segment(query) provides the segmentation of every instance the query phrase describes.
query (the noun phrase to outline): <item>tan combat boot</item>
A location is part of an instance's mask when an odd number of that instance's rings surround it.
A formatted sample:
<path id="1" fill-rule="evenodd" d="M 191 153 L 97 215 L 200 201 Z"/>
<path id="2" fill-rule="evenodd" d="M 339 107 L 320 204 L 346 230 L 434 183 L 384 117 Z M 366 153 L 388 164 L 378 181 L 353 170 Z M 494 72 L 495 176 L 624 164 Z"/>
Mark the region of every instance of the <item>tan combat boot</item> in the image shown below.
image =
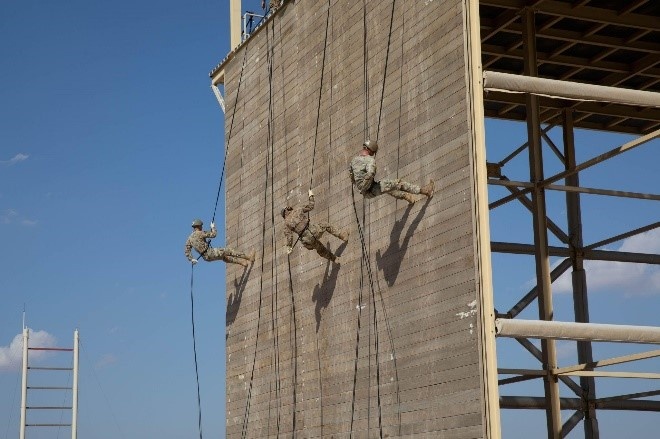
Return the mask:
<path id="1" fill-rule="evenodd" d="M 255 250 L 251 250 L 253 251 L 248 255 L 248 259 L 250 262 L 254 262 L 255 260 L 256 251 Z"/>
<path id="2" fill-rule="evenodd" d="M 433 196 L 434 190 L 434 181 L 435 180 L 431 179 L 428 184 L 425 185 L 420 188 L 420 193 L 430 198 Z"/>
<path id="3" fill-rule="evenodd" d="M 238 258 L 237 263 L 243 266 L 244 267 L 248 267 L 250 264 L 249 260 L 239 259 Z"/>
<path id="4" fill-rule="evenodd" d="M 343 241 L 346 242 L 348 241 L 350 233 L 350 231 L 346 230 L 341 232 L 340 232 L 338 236 L 337 237 Z"/>

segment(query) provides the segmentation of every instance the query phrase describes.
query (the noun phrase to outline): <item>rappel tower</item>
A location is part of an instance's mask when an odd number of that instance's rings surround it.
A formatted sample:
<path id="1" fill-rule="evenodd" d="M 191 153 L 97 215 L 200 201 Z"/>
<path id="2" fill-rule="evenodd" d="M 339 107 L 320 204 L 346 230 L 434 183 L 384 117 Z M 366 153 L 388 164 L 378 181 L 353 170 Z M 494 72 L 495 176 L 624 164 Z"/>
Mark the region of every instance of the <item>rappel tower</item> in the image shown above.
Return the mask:
<path id="1" fill-rule="evenodd" d="M 657 117 L 658 97 L 652 90 L 622 90 L 612 93 L 590 86 L 571 91 L 558 80 L 549 85 L 521 79 L 538 77 L 534 16 L 548 2 L 552 14 L 569 13 L 564 1 L 533 2 L 457 0 L 392 1 L 290 0 L 279 3 L 249 35 L 240 26 L 240 1 L 232 1 L 232 51 L 211 73 L 212 84 L 225 113 L 226 160 L 225 175 L 227 234 L 233 247 L 257 250 L 257 261 L 245 273 L 235 266 L 227 270 L 226 437 L 391 437 L 500 438 L 500 402 L 495 344 L 496 318 L 516 320 L 494 310 L 490 250 L 527 252 L 536 259 L 538 288 L 521 302 L 524 308 L 538 298 L 539 320 L 552 321 L 551 283 L 544 188 L 564 178 L 567 186 L 580 186 L 567 180 L 583 168 L 567 159 L 565 174 L 545 182 L 540 152 L 543 122 L 538 108 L 553 108 L 535 94 L 560 94 L 552 103 L 576 100 L 618 99 L 607 110 L 615 113 L 633 102 L 650 108 Z M 586 437 L 594 438 L 595 407 L 588 391 L 595 378 L 582 379 L 574 386 L 584 391 L 573 409 L 581 414 L 562 426 L 558 379 L 572 379 L 557 372 L 553 327 L 540 336 L 531 330 L 497 324 L 502 336 L 544 338 L 537 356 L 541 373 L 512 372 L 544 380 L 545 397 L 534 402 L 539 407 L 523 407 L 523 400 L 505 401 L 513 408 L 538 408 L 546 410 L 548 437 L 559 438 L 584 418 Z M 530 184 L 502 179 L 503 164 L 487 164 L 483 114 L 512 111 L 529 122 Z M 435 196 L 410 204 L 384 196 L 368 200 L 352 191 L 347 165 L 367 139 L 378 139 L 378 175 L 415 181 L 435 180 Z M 340 253 L 341 265 L 331 263 L 298 245 L 290 255 L 285 250 L 280 209 L 306 200 L 309 189 L 317 196 L 312 216 L 352 232 L 348 243 L 323 239 L 333 252 Z M 490 241 L 488 189 L 495 181 L 512 189 L 512 200 L 524 198 L 532 212 L 535 245 L 521 248 Z M 524 45 L 500 56 L 520 56 L 517 73 L 483 72 L 482 41 L 509 27 L 520 34 Z M 567 241 L 567 268 L 590 255 L 574 249 L 583 242 Z M 650 328 L 639 337 L 647 343 L 660 343 L 658 328 Z M 658 136 L 657 124 L 643 129 L 640 145 Z M 488 89 L 510 102 L 490 104 L 483 96 Z M 584 362 L 592 360 L 587 335 L 580 346 Z M 570 133 L 572 119 L 554 124 Z M 617 327 L 608 327 L 603 334 L 616 339 Z M 570 117 L 565 108 L 581 109 L 562 104 L 557 114 Z M 657 254 L 644 258 L 645 263 L 659 264 Z M 575 322 L 588 323 L 588 312 L 576 317 Z M 587 166 L 624 152 L 625 148 Z M 570 334 L 583 334 L 580 325 Z"/>

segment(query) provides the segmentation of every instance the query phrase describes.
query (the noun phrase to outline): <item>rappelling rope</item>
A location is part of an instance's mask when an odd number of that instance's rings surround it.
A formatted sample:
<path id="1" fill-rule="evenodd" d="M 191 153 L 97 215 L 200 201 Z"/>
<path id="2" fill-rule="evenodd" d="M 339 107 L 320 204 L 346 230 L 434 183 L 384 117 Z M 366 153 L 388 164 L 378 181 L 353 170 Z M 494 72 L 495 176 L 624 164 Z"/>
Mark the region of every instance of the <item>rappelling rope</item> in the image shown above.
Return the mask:
<path id="1" fill-rule="evenodd" d="M 197 390 L 198 416 L 198 420 L 199 438 L 202 439 L 203 438 L 202 427 L 202 413 L 201 402 L 200 389 L 198 367 L 196 344 L 195 330 L 194 309 L 193 281 L 194 277 L 194 264 L 191 264 L 190 290 L 191 310 L 192 335 L 193 343 L 194 360 Z"/>
<path id="2" fill-rule="evenodd" d="M 261 264 L 260 289 L 258 305 L 257 330 L 255 340 L 255 346 L 253 359 L 250 377 L 250 381 L 248 393 L 246 400 L 246 405 L 243 420 L 241 438 L 246 438 L 248 431 L 248 422 L 250 410 L 254 378 L 254 373 L 256 365 L 257 350 L 260 331 L 262 309 L 264 276 L 265 266 L 265 258 L 261 257 Z M 267 190 L 268 183 L 269 161 L 270 159 L 267 153 L 266 164 L 266 188 L 264 188 L 264 210 L 262 222 L 262 249 L 261 254 L 265 254 L 266 215 L 267 199 L 268 192 Z"/>
<path id="3" fill-rule="evenodd" d="M 197 389 L 198 415 L 199 438 L 202 439 L 202 414 L 198 366 L 196 346 L 194 311 L 194 292 L 193 288 L 194 272 L 194 263 L 191 267 L 190 287 L 191 307 L 192 337 L 193 341 L 194 360 Z M 230 129 L 225 144 L 224 159 L 214 208 L 211 222 L 214 223 L 218 202 L 224 177 L 229 144 L 231 137 L 240 90 L 245 66 L 247 58 L 247 52 L 248 44 L 245 45 L 244 55 L 239 81 L 230 124 Z M 210 241 L 208 243 L 210 248 Z M 204 255 L 202 253 L 200 257 Z"/>
<path id="4" fill-rule="evenodd" d="M 250 377 L 250 381 L 243 420 L 241 438 L 246 438 L 248 431 L 248 423 L 250 411 L 256 361 L 258 350 L 258 343 L 260 330 L 263 298 L 263 290 L 265 266 L 265 257 L 262 257 L 265 253 L 266 218 L 268 191 L 269 173 L 272 166 L 270 154 L 268 151 L 266 155 L 265 172 L 265 178 L 264 199 L 263 197 L 264 206 L 262 222 L 262 247 L 261 252 L 262 256 L 261 260 L 260 290 L 259 297 L 258 310 L 257 329 L 252 367 Z M 269 119 L 268 128 L 268 135 L 272 142 L 271 128 Z M 269 67 L 269 74 L 272 75 L 272 63 Z M 269 93 L 272 101 L 272 87 Z M 269 81 L 272 85 L 272 76 Z"/>
<path id="5" fill-rule="evenodd" d="M 376 346 L 375 352 L 376 354 L 376 365 L 377 391 L 379 431 L 380 437 L 383 438 L 382 423 L 382 413 L 380 391 L 380 372 L 379 351 L 377 342 L 378 338 L 377 320 L 375 304 L 375 292 L 370 260 L 368 256 L 368 252 L 365 241 L 364 233 L 356 206 L 354 188 L 352 184 L 351 188 L 352 202 L 356 220 L 361 245 L 362 255 L 362 266 L 366 268 L 370 288 L 372 295 L 372 303 L 374 303 L 374 318 Z M 351 437 L 353 437 L 353 415 L 355 407 L 355 399 L 357 380 L 357 364 L 359 353 L 359 342 L 361 323 L 362 299 L 363 282 L 364 274 L 360 279 L 360 291 L 358 301 L 359 312 L 358 313 L 358 323 L 356 341 L 356 353 L 354 367 L 354 374 L 353 391 L 351 415 Z M 369 357 L 371 356 L 371 348 L 369 348 Z M 371 365 L 371 359 L 369 358 L 369 367 Z M 370 411 L 370 403 L 369 405 L 368 414 Z M 369 413 L 367 418 L 370 419 Z"/>
<path id="6" fill-rule="evenodd" d="M 381 120 L 384 98 L 385 87 L 386 83 L 388 63 L 390 50 L 391 41 L 393 24 L 395 8 L 396 0 L 393 0 L 391 12 L 390 17 L 390 21 L 387 46 L 385 61 L 384 66 L 384 72 L 381 90 L 381 94 L 380 105 L 377 124 L 376 139 L 378 139 L 380 130 Z M 403 71 L 403 63 L 400 70 Z"/>
<path id="7" fill-rule="evenodd" d="M 369 134 L 370 136 L 368 119 L 369 101 L 369 88 L 368 67 L 367 69 L 368 61 L 367 32 L 366 0 L 363 0 L 363 75 L 364 97 L 364 126 L 365 140 L 369 140 Z"/>
<path id="8" fill-rule="evenodd" d="M 273 63 L 274 53 L 273 42 L 275 37 L 274 32 L 275 28 L 274 23 L 271 24 L 272 38 L 269 38 L 269 28 L 266 29 L 266 34 L 268 51 L 267 52 L 269 87 L 269 115 L 267 124 L 268 134 L 268 153 L 270 156 L 271 220 L 271 240 L 273 264 L 271 264 L 271 279 L 274 278 L 275 282 L 271 284 L 271 329 L 273 336 L 273 351 L 276 383 L 275 388 L 277 404 L 277 437 L 280 433 L 281 415 L 280 409 L 281 403 L 281 385 L 279 351 L 279 325 L 277 324 L 278 316 L 277 310 L 278 294 L 277 251 L 277 246 L 275 230 L 275 206 L 274 201 L 275 197 L 274 188 L 274 143 L 273 139 L 275 130 L 274 126 L 273 95 Z M 270 400 L 269 402 L 269 412 L 270 410 Z M 269 414 L 269 424 L 271 418 Z"/>
<path id="9" fill-rule="evenodd" d="M 232 115 L 229 132 L 225 144 L 225 148 L 221 173 L 212 218 L 212 222 L 214 222 L 222 186 L 225 173 L 226 164 L 230 140 L 232 135 L 237 105 L 242 82 L 244 70 L 246 65 L 248 44 L 246 43 L 244 51 L 244 56 L 241 69 L 234 105 L 232 112 Z"/>
<path id="10" fill-rule="evenodd" d="M 293 372 L 292 401 L 292 431 L 296 432 L 296 418 L 297 390 L 298 366 L 297 362 L 298 358 L 297 351 L 297 325 L 295 296 L 293 286 L 291 266 L 290 260 L 287 256 L 288 279 L 288 283 L 291 301 L 290 326 L 293 330 L 290 334 L 289 342 L 292 349 L 291 359 Z M 288 133 L 286 121 L 286 106 L 284 103 L 283 108 L 283 120 L 286 122 L 283 124 L 284 134 L 284 144 L 288 145 Z M 286 84 L 284 81 L 284 63 L 281 63 L 282 91 L 282 102 L 287 103 L 285 92 Z M 287 194 L 289 194 L 288 185 L 289 180 L 288 171 L 289 169 L 288 156 L 285 151 L 287 178 Z M 279 20 L 279 32 L 281 41 L 282 29 L 282 20 Z M 280 56 L 284 59 L 283 45 L 280 45 Z M 298 47 L 296 44 L 296 53 L 298 54 Z M 291 341 L 291 334 L 293 339 Z"/>
<path id="11" fill-rule="evenodd" d="M 368 250 L 365 241 L 364 234 L 355 203 L 354 188 L 352 184 L 351 189 L 353 205 L 361 243 L 362 255 L 362 262 L 366 268 L 369 280 L 373 310 L 374 340 L 376 359 L 376 373 L 379 416 L 379 427 L 380 437 L 383 437 L 382 424 L 382 411 L 380 391 L 379 337 L 377 312 L 376 295 Z M 364 86 L 364 124 L 365 140 L 369 140 L 370 136 L 368 111 L 369 113 L 369 88 L 368 59 L 368 45 L 366 0 L 363 0 L 363 56 Z M 393 0 L 392 5 L 383 79 L 381 86 L 381 94 L 377 124 L 376 139 L 378 139 L 380 130 L 390 48 L 396 0 Z M 360 312 L 358 318 L 358 331 L 356 349 L 356 359 L 354 377 L 352 414 L 354 410 L 356 385 L 360 322 Z M 393 358 L 395 357 L 391 329 L 387 317 L 383 300 L 381 293 L 379 295 L 386 322 L 391 345 L 393 352 Z M 362 280 L 358 306 L 361 312 L 362 294 Z M 353 415 L 351 421 L 351 434 L 352 436 Z M 369 348 L 369 358 L 371 355 L 371 348 Z M 397 390 L 397 402 L 399 397 Z M 396 361 L 394 365 L 396 370 Z"/>
<path id="12" fill-rule="evenodd" d="M 320 120 L 321 98 L 322 100 L 323 83 L 325 67 L 326 54 L 327 50 L 328 33 L 330 18 L 330 0 L 328 0 L 326 21 L 323 56 L 322 58 L 321 73 L 317 110 L 316 125 L 315 129 L 314 144 L 312 160 L 311 172 L 310 181 L 310 190 L 313 186 L 313 180 L 315 160 L 316 150 Z"/>
<path id="13" fill-rule="evenodd" d="M 313 186 L 313 182 L 315 163 L 316 149 L 318 138 L 318 133 L 320 121 L 320 113 L 323 85 L 326 55 L 327 50 L 328 32 L 330 17 L 330 0 L 328 0 L 326 23 L 323 55 L 322 60 L 321 73 L 317 111 L 314 141 L 309 188 L 310 192 Z M 298 243 L 302 236 L 308 228 L 310 220 L 308 211 L 308 220 L 305 228 L 298 236 L 298 237 L 292 246 L 292 249 Z"/>

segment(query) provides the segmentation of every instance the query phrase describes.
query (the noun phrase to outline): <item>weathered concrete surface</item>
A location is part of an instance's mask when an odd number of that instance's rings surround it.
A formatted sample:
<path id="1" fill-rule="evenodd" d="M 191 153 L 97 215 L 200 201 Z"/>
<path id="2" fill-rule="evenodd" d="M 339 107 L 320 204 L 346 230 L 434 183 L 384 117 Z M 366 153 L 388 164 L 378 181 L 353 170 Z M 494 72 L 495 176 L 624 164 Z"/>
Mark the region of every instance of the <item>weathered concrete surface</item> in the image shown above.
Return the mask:
<path id="1" fill-rule="evenodd" d="M 226 67 L 226 136 L 230 136 L 226 183 L 228 244 L 243 249 L 256 248 L 258 257 L 244 284 L 240 284 L 241 270 L 228 266 L 227 375 L 227 437 L 389 437 L 418 435 L 426 437 L 484 438 L 484 410 L 478 327 L 473 208 L 474 179 L 470 158 L 462 1 L 396 1 L 381 114 L 381 97 L 392 5 L 390 1 L 368 0 L 368 135 L 364 123 L 363 2 L 332 0 L 326 41 L 327 0 L 286 2 L 285 6 L 235 54 Z M 419 202 L 411 208 L 388 196 L 365 201 L 356 193 L 355 206 L 361 222 L 374 283 L 372 292 L 362 255 L 347 166 L 366 137 L 379 138 L 378 177 L 397 177 L 419 184 L 435 179 L 437 191 L 430 203 Z M 286 203 L 305 202 L 310 183 L 318 201 L 311 220 L 323 220 L 352 231 L 347 247 L 330 235 L 324 240 L 334 251 L 340 246 L 342 267 L 333 266 L 299 244 L 287 258 L 280 210 Z M 244 56 L 247 64 L 240 78 Z M 325 69 L 320 83 L 325 50 Z"/>

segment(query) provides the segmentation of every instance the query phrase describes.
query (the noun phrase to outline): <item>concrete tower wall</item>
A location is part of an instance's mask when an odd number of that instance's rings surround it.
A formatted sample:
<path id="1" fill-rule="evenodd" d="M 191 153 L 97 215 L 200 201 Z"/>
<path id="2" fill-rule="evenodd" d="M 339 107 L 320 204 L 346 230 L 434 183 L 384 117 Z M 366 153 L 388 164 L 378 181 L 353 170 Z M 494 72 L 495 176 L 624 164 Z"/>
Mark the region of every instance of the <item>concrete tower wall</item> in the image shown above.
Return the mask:
<path id="1" fill-rule="evenodd" d="M 227 437 L 393 437 L 417 434 L 427 437 L 478 438 L 486 437 L 486 412 L 480 327 L 478 250 L 476 246 L 475 182 L 469 109 L 463 1 L 453 0 L 397 1 L 390 33 L 391 1 L 367 0 L 368 134 L 365 129 L 363 2 L 342 0 L 289 1 L 232 55 L 225 65 L 226 135 L 230 136 L 226 175 L 227 243 L 234 248 L 257 250 L 257 262 L 243 277 L 239 266 L 227 266 Z M 387 195 L 365 201 L 357 192 L 353 201 L 347 167 L 365 138 L 379 138 L 378 177 L 400 178 L 421 185 L 433 177 L 437 191 L 429 203 L 420 201 L 411 208 Z M 310 182 L 317 199 L 311 222 L 327 221 L 352 233 L 347 245 L 326 233 L 322 241 L 341 255 L 341 266 L 331 264 L 299 243 L 287 258 L 281 207 L 306 201 Z M 373 277 L 373 290 L 363 260 L 355 212 L 364 226 L 364 241 Z"/>

